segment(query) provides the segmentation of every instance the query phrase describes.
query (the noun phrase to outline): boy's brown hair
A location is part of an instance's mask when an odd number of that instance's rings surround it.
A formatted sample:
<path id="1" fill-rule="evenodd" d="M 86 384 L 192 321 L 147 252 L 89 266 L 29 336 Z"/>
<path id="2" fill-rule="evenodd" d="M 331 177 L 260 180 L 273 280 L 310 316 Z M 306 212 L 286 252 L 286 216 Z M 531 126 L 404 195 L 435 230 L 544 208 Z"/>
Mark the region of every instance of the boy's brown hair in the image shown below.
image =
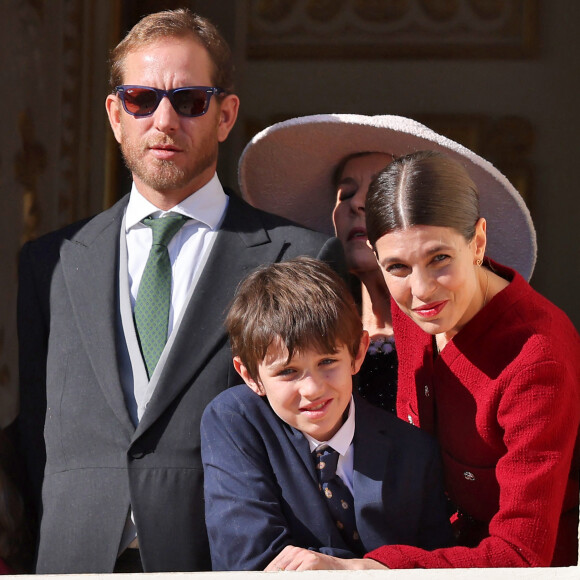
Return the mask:
<path id="1" fill-rule="evenodd" d="M 357 354 L 363 329 L 361 319 L 354 301 L 345 283 L 331 268 L 321 261 L 306 257 L 300 257 L 285 262 L 262 266 L 247 276 L 240 284 L 226 318 L 225 325 L 230 337 L 233 356 L 238 356 L 255 382 L 261 383 L 258 374 L 258 366 L 265 358 L 270 345 L 279 338 L 288 350 L 288 362 L 295 353 L 311 349 L 326 353 L 334 353 L 341 345 L 345 345 L 354 359 Z"/>

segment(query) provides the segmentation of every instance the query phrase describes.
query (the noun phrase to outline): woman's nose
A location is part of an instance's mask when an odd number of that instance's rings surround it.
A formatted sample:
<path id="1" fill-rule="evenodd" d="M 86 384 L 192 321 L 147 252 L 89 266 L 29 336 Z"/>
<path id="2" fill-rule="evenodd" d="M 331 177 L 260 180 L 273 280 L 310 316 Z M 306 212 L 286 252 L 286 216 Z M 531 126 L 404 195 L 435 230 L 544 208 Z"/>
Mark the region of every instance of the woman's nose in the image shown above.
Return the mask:
<path id="1" fill-rule="evenodd" d="M 412 285 L 411 289 L 413 295 L 423 302 L 427 302 L 432 295 L 436 285 L 434 278 L 425 272 L 419 271 L 412 273 Z"/>
<path id="2" fill-rule="evenodd" d="M 366 196 L 366 192 L 360 189 L 351 197 L 351 209 L 356 212 L 365 212 Z"/>

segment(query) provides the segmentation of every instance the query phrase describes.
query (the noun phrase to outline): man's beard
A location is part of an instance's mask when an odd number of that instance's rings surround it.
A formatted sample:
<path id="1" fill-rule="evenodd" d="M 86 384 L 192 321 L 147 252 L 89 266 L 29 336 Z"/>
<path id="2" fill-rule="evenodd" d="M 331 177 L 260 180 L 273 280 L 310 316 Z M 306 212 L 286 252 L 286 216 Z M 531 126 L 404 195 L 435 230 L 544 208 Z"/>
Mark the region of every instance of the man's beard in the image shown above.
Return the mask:
<path id="1" fill-rule="evenodd" d="M 157 192 L 164 193 L 185 187 L 208 168 L 217 163 L 217 146 L 210 150 L 203 150 L 201 154 L 183 167 L 178 167 L 173 160 L 152 160 L 146 161 L 143 156 L 144 148 L 132 144 L 122 139 L 121 150 L 125 164 L 129 170 L 145 184 Z"/>

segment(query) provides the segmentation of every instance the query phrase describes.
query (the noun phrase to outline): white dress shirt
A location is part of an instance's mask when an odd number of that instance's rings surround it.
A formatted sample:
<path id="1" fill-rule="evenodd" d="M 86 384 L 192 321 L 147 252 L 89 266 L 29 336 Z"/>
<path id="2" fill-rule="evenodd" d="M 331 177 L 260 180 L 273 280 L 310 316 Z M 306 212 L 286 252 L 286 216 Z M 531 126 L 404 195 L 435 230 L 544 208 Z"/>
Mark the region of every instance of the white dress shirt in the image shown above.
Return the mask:
<path id="1" fill-rule="evenodd" d="M 309 444 L 311 453 L 322 445 L 327 445 L 331 447 L 339 453 L 336 473 L 343 481 L 354 497 L 353 487 L 354 453 L 352 441 L 353 441 L 355 430 L 355 405 L 354 400 L 351 396 L 351 399 L 348 416 L 345 422 L 333 437 L 328 441 L 324 442 L 318 441 L 305 433 L 304 434 Z"/>
<path id="2" fill-rule="evenodd" d="M 125 228 L 128 257 L 128 270 L 132 309 L 134 308 L 139 286 L 152 244 L 152 230 L 141 222 L 145 218 L 151 215 L 156 218 L 169 214 L 181 214 L 191 219 L 177 232 L 168 245 L 168 249 L 172 270 L 172 292 L 168 331 L 169 336 L 186 303 L 192 281 L 196 276 L 198 267 L 205 262 L 204 257 L 217 233 L 228 204 L 228 199 L 216 174 L 213 178 L 203 187 L 174 207 L 169 212 L 160 210 L 141 195 L 133 184 L 125 216 Z"/>

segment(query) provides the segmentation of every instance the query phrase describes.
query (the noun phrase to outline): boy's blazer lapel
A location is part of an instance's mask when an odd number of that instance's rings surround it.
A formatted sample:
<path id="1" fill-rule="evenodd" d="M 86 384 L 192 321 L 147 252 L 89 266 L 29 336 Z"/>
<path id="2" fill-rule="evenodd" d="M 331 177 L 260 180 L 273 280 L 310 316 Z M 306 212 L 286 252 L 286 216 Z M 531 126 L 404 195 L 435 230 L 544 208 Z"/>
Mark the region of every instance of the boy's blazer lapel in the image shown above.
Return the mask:
<path id="1" fill-rule="evenodd" d="M 385 423 L 385 412 L 376 409 L 359 396 L 355 396 L 356 428 L 354 440 L 354 462 L 353 485 L 356 499 L 355 504 L 357 515 L 358 530 L 365 545 L 380 545 L 381 538 L 368 537 L 370 530 L 364 528 L 365 517 L 360 516 L 356 505 L 381 505 L 384 500 L 383 487 L 388 479 L 385 472 L 389 469 L 396 469 L 397 465 L 392 465 L 389 459 L 392 447 L 392 441 L 387 432 L 388 428 Z"/>
<path id="2" fill-rule="evenodd" d="M 80 332 L 81 338 L 99 384 L 112 410 L 129 433 L 134 430 L 127 411 L 121 386 L 116 350 L 116 337 L 118 306 L 118 263 L 120 228 L 123 215 L 128 200 L 127 196 L 109 210 L 92 219 L 70 239 L 63 242 L 60 253 L 63 276 L 72 308 L 71 314 Z M 58 296 L 53 296 L 53 300 L 59 300 Z"/>
<path id="3" fill-rule="evenodd" d="M 286 424 L 281 420 L 279 421 L 287 435 L 288 439 L 295 449 L 300 462 L 302 462 L 306 470 L 314 482 L 318 483 L 317 475 L 315 471 L 314 461 L 312 460 L 309 443 L 302 432 Z"/>

